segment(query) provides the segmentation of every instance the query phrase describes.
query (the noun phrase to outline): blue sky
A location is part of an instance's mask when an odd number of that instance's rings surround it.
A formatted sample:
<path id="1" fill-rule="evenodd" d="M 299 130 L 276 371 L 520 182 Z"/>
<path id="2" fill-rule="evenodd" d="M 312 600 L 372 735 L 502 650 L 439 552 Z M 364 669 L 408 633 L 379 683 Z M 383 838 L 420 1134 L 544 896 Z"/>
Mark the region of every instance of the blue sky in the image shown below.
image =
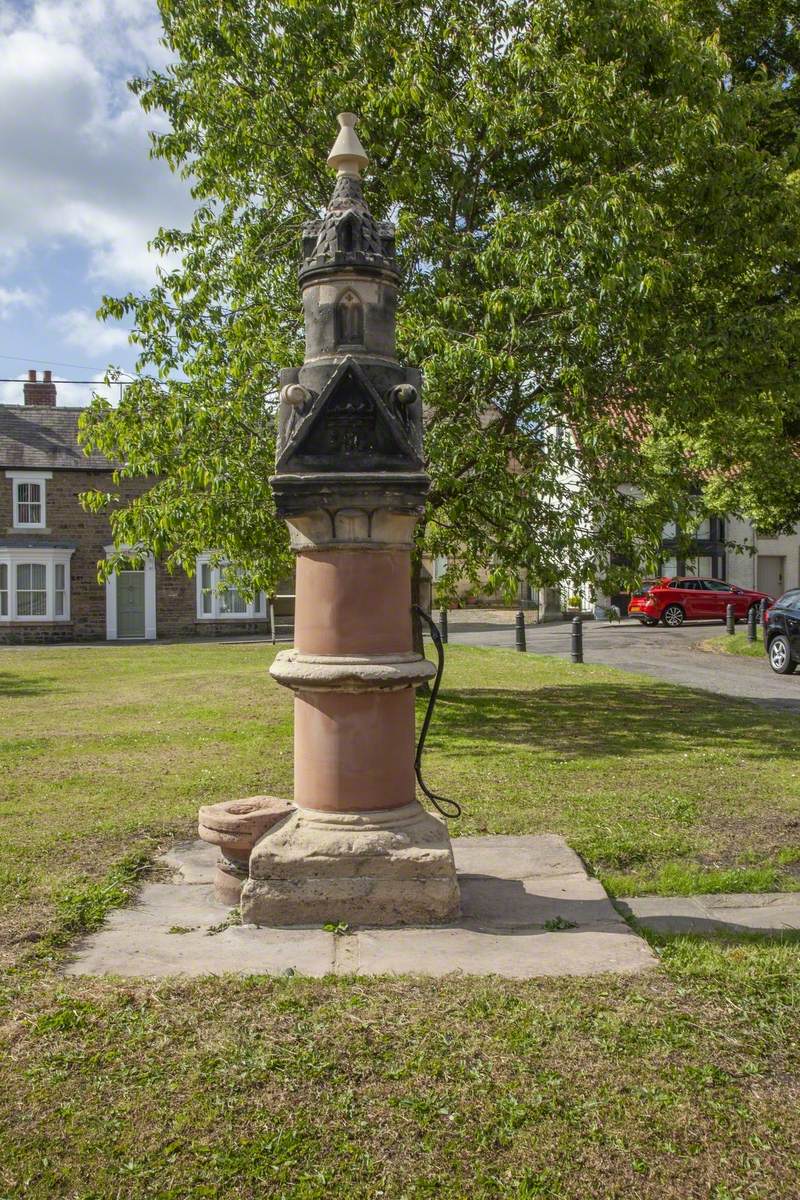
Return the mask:
<path id="1" fill-rule="evenodd" d="M 52 367 L 55 379 L 100 378 L 109 362 L 130 371 L 135 357 L 123 327 L 98 323 L 94 315 L 102 296 L 146 289 L 154 278 L 156 260 L 145 247 L 160 225 L 187 225 L 193 208 L 187 186 L 161 163 L 149 160 L 147 134 L 155 119 L 144 114 L 126 87 L 127 78 L 165 63 L 156 0 L 7 0 L 0 4 L 0 377 L 22 378 L 29 367 Z M 61 386 L 59 404 L 86 403 L 92 388 Z M 21 403 L 21 385 L 0 382 L 0 402 Z"/>

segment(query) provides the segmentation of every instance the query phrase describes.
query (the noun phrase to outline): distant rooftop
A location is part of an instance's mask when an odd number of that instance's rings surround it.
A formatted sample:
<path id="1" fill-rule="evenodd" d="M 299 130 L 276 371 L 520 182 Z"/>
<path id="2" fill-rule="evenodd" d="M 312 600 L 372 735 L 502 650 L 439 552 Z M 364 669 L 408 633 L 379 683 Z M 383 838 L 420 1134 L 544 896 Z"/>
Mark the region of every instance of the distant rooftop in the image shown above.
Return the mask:
<path id="1" fill-rule="evenodd" d="M 79 417 L 83 409 L 79 407 L 56 407 L 56 386 L 49 371 L 44 371 L 44 378 L 39 381 L 35 370 L 31 370 L 23 387 L 24 405 L 0 405 L 0 469 L 18 468 L 23 469 L 113 469 L 114 464 L 100 454 L 85 455 L 78 444 L 77 434 Z"/>

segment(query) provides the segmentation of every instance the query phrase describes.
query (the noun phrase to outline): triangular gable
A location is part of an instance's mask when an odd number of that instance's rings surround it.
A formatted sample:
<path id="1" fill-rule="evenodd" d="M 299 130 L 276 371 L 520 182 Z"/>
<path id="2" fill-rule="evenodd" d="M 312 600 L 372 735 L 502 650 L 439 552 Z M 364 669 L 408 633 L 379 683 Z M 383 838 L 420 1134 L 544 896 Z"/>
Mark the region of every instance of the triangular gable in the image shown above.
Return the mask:
<path id="1" fill-rule="evenodd" d="M 284 448 L 276 464 L 276 472 L 306 470 L 339 472 L 390 469 L 422 469 L 423 464 L 401 422 L 389 409 L 357 361 L 349 356 L 341 362 L 310 410 L 302 419 Z"/>

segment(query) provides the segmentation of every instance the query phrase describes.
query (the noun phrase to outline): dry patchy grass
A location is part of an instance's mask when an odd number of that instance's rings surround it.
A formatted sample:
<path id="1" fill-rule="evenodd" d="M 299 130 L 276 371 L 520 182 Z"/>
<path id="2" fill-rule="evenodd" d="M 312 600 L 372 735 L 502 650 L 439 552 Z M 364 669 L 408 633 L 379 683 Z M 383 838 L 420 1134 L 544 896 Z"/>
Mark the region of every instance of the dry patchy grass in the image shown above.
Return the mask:
<path id="1" fill-rule="evenodd" d="M 514 983 L 500 980 L 216 979 L 159 982 L 60 978 L 55 971 L 66 939 L 101 922 L 107 906 L 127 902 L 157 847 L 191 831 L 199 802 L 257 791 L 290 792 L 290 700 L 267 677 L 270 647 L 221 645 L 9 652 L 0 659 L 0 695 L 7 697 L 0 749 L 2 917 L 16 965 L 0 983 L 0 1197 L 36 1200 L 256 1200 L 374 1199 L 509 1200 L 749 1200 L 794 1196 L 800 1168 L 799 1012 L 800 958 L 797 941 L 658 939 L 664 970 L 644 977 Z M 795 855 L 799 790 L 792 719 L 601 669 L 506 653 L 453 648 L 427 770 L 432 782 L 465 803 L 464 832 L 562 831 L 601 870 L 617 872 L 620 888 L 671 870 L 675 889 L 708 887 L 715 865 L 776 878 Z"/>
<path id="2" fill-rule="evenodd" d="M 42 1200 L 64 1196 L 72 1200 L 290 1197 L 295 1200 L 440 1197 L 677 1200 L 794 1196 L 800 1161 L 797 1017 L 798 954 L 791 944 L 703 943 L 684 938 L 662 944 L 668 975 L 636 979 L 554 980 L 521 984 L 495 980 L 274 980 L 258 978 L 152 983 L 75 980 L 40 985 L 36 1004 L 26 989 L 8 990 L 0 1014 L 3 1057 L 13 1084 L 0 1095 L 0 1119 L 5 1127 L 0 1165 L 0 1194 Z"/>

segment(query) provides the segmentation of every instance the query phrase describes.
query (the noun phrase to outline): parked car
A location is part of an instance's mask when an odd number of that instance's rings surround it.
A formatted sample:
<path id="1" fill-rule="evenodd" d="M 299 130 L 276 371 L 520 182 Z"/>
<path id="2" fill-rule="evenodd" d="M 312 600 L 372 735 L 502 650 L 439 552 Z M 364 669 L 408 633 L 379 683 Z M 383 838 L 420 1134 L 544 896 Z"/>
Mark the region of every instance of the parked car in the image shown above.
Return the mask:
<path id="1" fill-rule="evenodd" d="M 781 674 L 793 674 L 800 663 L 800 589 L 791 589 L 782 595 L 767 611 L 764 618 L 764 646 L 770 665 L 775 672 Z"/>
<path id="2" fill-rule="evenodd" d="M 725 621 L 727 605 L 732 603 L 737 621 L 746 619 L 751 608 L 757 608 L 763 599 L 771 604 L 774 600 L 763 592 L 744 589 L 717 579 L 691 577 L 678 577 L 659 581 L 643 591 L 632 596 L 628 611 L 629 616 L 636 617 L 641 623 L 654 626 L 660 621 L 671 627 L 681 626 L 685 620 L 702 620 L 717 619 Z"/>
<path id="3" fill-rule="evenodd" d="M 641 623 L 655 625 L 657 621 L 642 616 L 641 613 L 643 607 L 641 603 L 647 596 L 652 588 L 659 585 L 667 580 L 661 578 L 645 579 L 640 586 L 636 590 L 631 593 L 627 608 L 627 614 L 638 617 Z"/>

